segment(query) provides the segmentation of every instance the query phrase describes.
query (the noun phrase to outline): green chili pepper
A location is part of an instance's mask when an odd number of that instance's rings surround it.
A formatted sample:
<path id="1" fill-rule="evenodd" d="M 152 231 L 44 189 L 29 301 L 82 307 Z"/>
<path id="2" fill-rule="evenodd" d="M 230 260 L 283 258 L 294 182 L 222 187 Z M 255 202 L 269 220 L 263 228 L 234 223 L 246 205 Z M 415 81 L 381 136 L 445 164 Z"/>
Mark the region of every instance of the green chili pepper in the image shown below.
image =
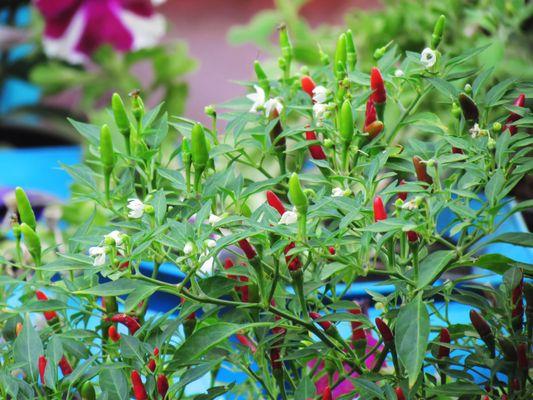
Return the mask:
<path id="1" fill-rule="evenodd" d="M 20 186 L 15 189 L 15 194 L 17 205 L 17 207 L 21 222 L 25 223 L 34 230 L 36 229 L 36 220 L 34 212 L 32 208 L 29 200 L 25 192 Z"/>
<path id="2" fill-rule="evenodd" d="M 81 394 L 82 400 L 95 400 L 96 398 L 95 390 L 93 385 L 89 380 L 82 385 L 81 390 Z"/>
<path id="3" fill-rule="evenodd" d="M 130 130 L 130 122 L 126 112 L 124 104 L 119 94 L 115 92 L 112 97 L 112 109 L 116 125 L 122 135 L 129 138 Z"/>
<path id="4" fill-rule="evenodd" d="M 347 63 L 349 71 L 353 71 L 355 68 L 357 61 L 357 55 L 355 46 L 351 29 L 348 29 L 345 33 L 345 35 Z"/>
<path id="5" fill-rule="evenodd" d="M 187 165 L 191 163 L 191 159 L 190 140 L 187 138 L 183 138 L 182 143 L 181 149 L 182 151 L 182 155 L 183 165 Z"/>
<path id="6" fill-rule="evenodd" d="M 335 74 L 338 80 L 343 79 L 346 73 L 346 63 L 347 57 L 346 40 L 346 36 L 343 32 L 339 37 L 337 43 L 334 61 L 334 68 Z"/>
<path id="7" fill-rule="evenodd" d="M 308 199 L 301 186 L 299 178 L 297 174 L 293 173 L 289 180 L 289 198 L 291 202 L 298 212 L 302 214 L 306 214 L 308 206 Z"/>
<path id="8" fill-rule="evenodd" d="M 389 48 L 393 43 L 392 39 L 390 42 L 389 42 L 384 46 L 375 50 L 373 54 L 374 59 L 377 60 L 381 59 L 385 54 Z"/>
<path id="9" fill-rule="evenodd" d="M 134 116 L 137 121 L 137 122 L 141 122 L 142 118 L 144 115 L 145 109 L 143 101 L 140 95 L 139 91 L 136 91 L 131 94 L 132 98 L 132 111 Z"/>
<path id="10" fill-rule="evenodd" d="M 24 238 L 24 241 L 36 265 L 40 265 L 41 255 L 41 244 L 39 236 L 36 233 L 27 223 L 21 223 L 20 228 Z"/>
<path id="11" fill-rule="evenodd" d="M 479 120 L 479 112 L 478 108 L 473 99 L 469 97 L 466 93 L 460 93 L 459 97 L 459 101 L 462 112 L 465 119 L 469 121 L 476 122 Z"/>
<path id="12" fill-rule="evenodd" d="M 114 166 L 114 154 L 112 141 L 111 132 L 108 125 L 104 124 L 101 129 L 100 136 L 100 156 L 103 166 L 105 174 L 110 174 Z"/>
<path id="13" fill-rule="evenodd" d="M 437 49 L 442 39 L 444 29 L 446 21 L 446 17 L 444 15 L 440 15 L 435 25 L 431 41 L 431 48 L 433 49 Z"/>
<path id="14" fill-rule="evenodd" d="M 342 138 L 346 143 L 350 143 L 352 139 L 354 131 L 354 126 L 353 115 L 351 107 L 351 104 L 349 100 L 345 100 L 341 107 L 339 123 L 339 130 Z"/>
<path id="15" fill-rule="evenodd" d="M 191 133 L 191 154 L 192 162 L 196 171 L 203 171 L 207 165 L 209 157 L 208 152 L 208 146 L 206 141 L 204 129 L 202 125 L 197 123 L 193 127 Z"/>
<path id="16" fill-rule="evenodd" d="M 254 63 L 254 68 L 258 82 L 259 86 L 264 90 L 266 98 L 267 96 L 268 98 L 270 91 L 270 85 L 267 76 L 258 60 L 257 59 Z"/>
<path id="17" fill-rule="evenodd" d="M 289 66 L 292 60 L 292 54 L 293 52 L 292 47 L 288 34 L 287 29 L 285 25 L 281 25 L 279 29 L 279 41 L 283 58 L 284 58 Z"/>

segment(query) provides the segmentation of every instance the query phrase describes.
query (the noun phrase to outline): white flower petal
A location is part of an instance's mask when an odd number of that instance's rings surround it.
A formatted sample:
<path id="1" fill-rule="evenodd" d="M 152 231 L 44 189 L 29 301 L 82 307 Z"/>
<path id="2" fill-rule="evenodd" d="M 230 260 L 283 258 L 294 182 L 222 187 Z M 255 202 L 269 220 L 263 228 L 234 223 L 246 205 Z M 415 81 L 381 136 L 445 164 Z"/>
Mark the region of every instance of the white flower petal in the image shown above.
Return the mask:
<path id="1" fill-rule="evenodd" d="M 214 214 L 210 214 L 209 218 L 208 219 L 209 224 L 214 225 L 219 222 L 222 218 Z"/>
<path id="2" fill-rule="evenodd" d="M 420 60 L 423 65 L 427 68 L 431 67 L 436 63 L 437 59 L 436 52 L 430 48 L 426 48 L 422 51 L 421 55 Z"/>
<path id="3" fill-rule="evenodd" d="M 200 270 L 203 273 L 208 275 L 212 275 L 214 271 L 214 265 L 215 267 L 214 258 L 212 257 L 210 257 L 201 265 Z"/>
<path id="4" fill-rule="evenodd" d="M 403 70 L 399 69 L 396 69 L 394 73 L 395 77 L 403 77 L 405 75 Z"/>
<path id="5" fill-rule="evenodd" d="M 265 113 L 267 117 L 271 116 L 274 110 L 276 110 L 277 114 L 280 115 L 283 109 L 283 105 L 279 99 L 280 98 L 272 98 L 270 99 L 264 103 Z"/>
<path id="6" fill-rule="evenodd" d="M 205 245 L 209 248 L 213 248 L 216 247 L 216 241 L 212 239 L 209 239 L 205 241 Z"/>
<path id="7" fill-rule="evenodd" d="M 186 243 L 183 249 L 184 254 L 187 255 L 191 254 L 192 253 L 194 249 L 194 244 L 190 241 Z"/>
<path id="8" fill-rule="evenodd" d="M 343 189 L 339 187 L 334 187 L 336 188 L 333 188 L 331 196 L 334 197 L 340 197 L 344 196 L 344 191 Z"/>
<path id="9" fill-rule="evenodd" d="M 142 217 L 144 213 L 144 203 L 138 199 L 129 199 L 128 202 L 127 208 L 130 210 L 128 214 L 128 217 L 137 219 Z"/>
<path id="10" fill-rule="evenodd" d="M 313 101 L 316 103 L 325 103 L 328 95 L 328 91 L 325 87 L 321 86 L 316 86 L 313 90 Z"/>
<path id="11" fill-rule="evenodd" d="M 293 211 L 285 211 L 281 217 L 279 221 L 279 224 L 283 224 L 287 225 L 296 223 L 297 221 L 297 213 Z"/>
<path id="12" fill-rule="evenodd" d="M 253 104 L 249 111 L 250 112 L 254 113 L 258 111 L 258 109 L 264 106 L 266 97 L 264 90 L 260 87 L 256 85 L 254 85 L 255 93 L 247 94 L 246 97 L 253 102 Z"/>
<path id="13" fill-rule="evenodd" d="M 109 238 L 113 239 L 113 240 L 117 246 L 121 246 L 123 242 L 123 236 L 122 232 L 118 231 L 119 230 L 115 230 L 104 236 L 105 238 Z"/>
<path id="14" fill-rule="evenodd" d="M 316 120 L 317 119 L 318 120 L 323 119 L 327 111 L 327 105 L 325 104 L 319 103 L 315 103 L 313 106 L 313 114 Z"/>

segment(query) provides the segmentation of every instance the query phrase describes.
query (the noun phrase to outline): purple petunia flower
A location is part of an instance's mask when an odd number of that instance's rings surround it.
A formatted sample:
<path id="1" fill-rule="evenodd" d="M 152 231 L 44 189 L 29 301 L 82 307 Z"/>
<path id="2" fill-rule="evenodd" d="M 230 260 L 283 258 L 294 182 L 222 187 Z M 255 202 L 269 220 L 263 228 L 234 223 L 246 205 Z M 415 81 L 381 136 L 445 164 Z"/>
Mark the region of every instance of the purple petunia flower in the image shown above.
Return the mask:
<path id="1" fill-rule="evenodd" d="M 80 63 L 86 61 L 91 54 L 102 45 L 108 44 L 118 51 L 124 52 L 151 46 L 157 43 L 163 35 L 165 30 L 165 24 L 163 16 L 154 12 L 154 6 L 164 2 L 160 0 L 33 0 L 36 6 L 44 18 L 45 26 L 43 43 L 45 52 L 50 56 L 64 59 L 72 63 Z"/>

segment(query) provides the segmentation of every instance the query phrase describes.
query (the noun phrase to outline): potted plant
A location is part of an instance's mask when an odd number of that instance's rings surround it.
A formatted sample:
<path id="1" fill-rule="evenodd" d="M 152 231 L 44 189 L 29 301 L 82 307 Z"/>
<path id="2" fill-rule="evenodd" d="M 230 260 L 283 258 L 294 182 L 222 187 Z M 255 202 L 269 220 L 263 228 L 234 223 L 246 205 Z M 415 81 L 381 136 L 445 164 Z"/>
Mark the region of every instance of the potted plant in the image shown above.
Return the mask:
<path id="1" fill-rule="evenodd" d="M 3 320 L 6 345 L 0 377 L 2 395 L 15 397 L 147 399 L 152 398 L 226 398 L 362 399 L 528 399 L 533 394 L 529 374 L 532 322 L 531 265 L 499 254 L 480 255 L 478 250 L 498 242 L 532 247 L 531 233 L 513 231 L 490 237 L 509 218 L 532 203 L 515 204 L 502 216 L 510 191 L 530 169 L 531 137 L 523 131 L 531 126 L 531 113 L 522 100 L 526 86 L 509 80 L 490 86 L 481 72 L 466 89 L 455 84 L 478 49 L 461 54 L 439 53 L 445 18 L 441 16 L 428 36 L 428 47 L 419 54 L 396 55 L 390 48 L 369 72 L 358 69 L 351 32 L 341 33 L 333 60 L 311 71 L 295 72 L 292 46 L 286 28 L 279 31 L 281 53 L 279 77 L 267 76 L 258 62 L 248 96 L 225 105 L 229 111 L 220 115 L 213 106 L 205 108 L 212 121 L 210 128 L 183 118 L 169 118 L 160 106 L 148 111 L 139 95 L 133 96 L 128 108 L 118 94 L 110 102 L 114 121 L 101 126 L 75 124 L 88 143 L 93 162 L 66 168 L 76 183 L 72 202 L 91 202 L 94 216 L 69 230 L 62 248 L 45 238 L 22 188 L 17 190 L 18 221 L 12 223 L 17 248 L 28 249 L 7 262 L 24 271 L 26 280 L 2 279 L 7 308 Z M 353 283 L 373 274 L 395 289 L 387 294 L 368 289 L 372 311 L 344 297 Z M 481 285 L 469 272 L 452 280 L 441 280 L 446 272 L 476 267 L 504 276 L 501 286 Z M 422 98 L 436 98 L 436 93 L 445 94 L 440 106 L 454 116 L 446 124 L 435 115 L 417 111 Z M 165 314 L 149 312 L 148 300 L 158 292 L 170 294 L 171 310 Z M 412 139 L 399 146 L 395 140 L 409 128 L 431 132 L 431 140 Z M 184 273 L 179 281 L 167 282 L 159 275 L 164 264 Z M 458 217 L 448 227 L 438 228 L 439 215 L 450 210 Z M 206 374 L 211 375 L 200 394 L 185 390 Z M 38 331 L 28 312 L 44 313 L 45 322 Z M 175 151 L 166 152 L 161 145 L 168 136 L 177 139 Z M 401 96 L 403 86 L 412 86 L 415 98 Z M 149 275 L 141 264 L 152 261 Z M 219 136 L 221 117 L 228 122 Z M 308 156 L 315 168 L 305 169 Z M 111 132 L 120 133 L 121 147 Z M 94 220 L 103 214 L 105 223 Z"/>

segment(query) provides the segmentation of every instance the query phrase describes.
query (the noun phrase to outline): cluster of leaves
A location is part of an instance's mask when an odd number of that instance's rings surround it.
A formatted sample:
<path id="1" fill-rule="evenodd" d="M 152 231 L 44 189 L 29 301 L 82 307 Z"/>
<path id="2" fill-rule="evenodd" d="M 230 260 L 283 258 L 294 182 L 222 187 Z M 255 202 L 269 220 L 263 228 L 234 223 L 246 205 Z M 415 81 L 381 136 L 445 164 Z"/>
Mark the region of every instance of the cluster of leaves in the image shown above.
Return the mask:
<path id="1" fill-rule="evenodd" d="M 532 206 L 531 201 L 513 205 L 505 196 L 533 167 L 531 156 L 533 118 L 527 106 L 511 106 L 519 91 L 531 97 L 529 85 L 507 80 L 488 86 L 489 71 L 479 71 L 464 94 L 456 82 L 480 49 L 471 49 L 460 55 L 437 54 L 437 62 L 428 69 L 416 53 L 396 54 L 392 47 L 380 59 L 371 77 L 347 60 L 347 35 L 341 36 L 333 67 L 327 63 L 312 70 L 312 80 L 323 86 L 310 98 L 311 79 L 293 72 L 293 50 L 285 29 L 280 32 L 282 78 L 267 77 L 258 63 L 255 95 L 226 104 L 222 115 L 210 107 L 205 110 L 214 122 L 210 129 L 183 118 L 169 118 L 160 106 L 148 111 L 136 95 L 128 112 L 118 95 L 113 97 L 113 127 L 72 122 L 87 142 L 91 160 L 87 164 L 65 167 L 75 180 L 74 204 L 90 203 L 107 221 L 99 225 L 93 217 L 69 231 L 65 247 L 41 245 L 42 226 L 35 228 L 21 194 L 18 199 L 21 225 L 13 224 L 17 244 L 30 250 L 4 262 L 24 271 L 25 281 L 4 277 L 0 281 L 5 309 L 1 316 L 5 341 L 1 345 L 0 394 L 17 398 L 73 398 L 89 384 L 102 399 L 158 397 L 161 374 L 171 383 L 166 398 L 188 398 L 191 384 L 210 373 L 209 389 L 195 399 L 214 398 L 228 392 L 250 398 L 330 399 L 332 389 L 337 399 L 427 399 L 530 398 L 532 389 L 527 366 L 531 343 L 532 313 L 531 285 L 523 279 L 532 275 L 532 266 L 498 254 L 478 255 L 494 241 L 532 247 L 531 233 L 510 233 L 490 237 L 514 213 Z M 367 295 L 382 313 L 376 324 L 347 297 L 351 285 L 379 275 L 392 292 L 369 290 Z M 444 281 L 446 272 L 473 267 L 503 276 L 503 284 L 496 288 L 475 282 L 479 275 L 466 272 L 460 279 Z M 457 109 L 449 123 L 418 109 L 423 98 L 440 102 L 442 109 Z M 368 134 L 362 117 L 369 99 L 374 99 L 381 130 Z M 432 141 L 408 140 L 403 147 L 396 143 L 409 129 L 430 133 Z M 48 311 L 47 325 L 37 332 L 27 314 Z M 471 310 L 473 326 L 455 318 L 458 303 Z M 56 364 L 65 355 L 74 368 L 67 376 L 58 375 Z M 160 146 L 169 135 L 182 145 L 169 153 Z M 167 304 L 167 313 L 150 312 L 156 300 Z M 51 300 L 32 300 L 36 289 L 46 290 Z M 436 224 L 441 214 L 453 213 L 446 227 Z M 116 335 L 115 321 L 129 328 Z M 404 96 L 403 87 L 411 87 L 416 96 Z M 48 360 L 39 379 L 42 355 Z M 228 370 L 240 376 L 224 380 Z M 528 295 L 525 324 L 523 296 Z M 227 122 L 220 136 L 220 118 Z"/>

